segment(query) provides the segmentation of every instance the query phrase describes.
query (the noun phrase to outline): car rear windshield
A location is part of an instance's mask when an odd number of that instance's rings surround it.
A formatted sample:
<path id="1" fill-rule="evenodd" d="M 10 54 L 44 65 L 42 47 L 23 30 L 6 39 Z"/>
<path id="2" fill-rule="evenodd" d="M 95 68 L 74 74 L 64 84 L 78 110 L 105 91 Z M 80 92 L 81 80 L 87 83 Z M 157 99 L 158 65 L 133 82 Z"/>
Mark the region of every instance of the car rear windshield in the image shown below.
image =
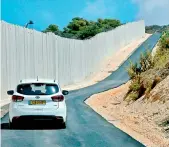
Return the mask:
<path id="1" fill-rule="evenodd" d="M 59 90 L 58 85 L 54 84 L 38 83 L 32 83 L 30 84 L 22 84 L 17 86 L 17 92 L 21 94 L 28 95 L 51 95 L 56 93 L 60 91 Z"/>

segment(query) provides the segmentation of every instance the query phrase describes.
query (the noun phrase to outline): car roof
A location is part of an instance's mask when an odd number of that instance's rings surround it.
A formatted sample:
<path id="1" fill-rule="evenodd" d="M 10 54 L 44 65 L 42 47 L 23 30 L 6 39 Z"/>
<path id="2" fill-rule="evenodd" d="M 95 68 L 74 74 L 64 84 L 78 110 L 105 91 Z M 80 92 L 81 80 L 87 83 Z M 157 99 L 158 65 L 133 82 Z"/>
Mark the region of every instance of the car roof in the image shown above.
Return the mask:
<path id="1" fill-rule="evenodd" d="M 19 84 L 33 83 L 53 83 L 58 84 L 58 82 L 54 79 L 24 79 L 20 80 Z"/>

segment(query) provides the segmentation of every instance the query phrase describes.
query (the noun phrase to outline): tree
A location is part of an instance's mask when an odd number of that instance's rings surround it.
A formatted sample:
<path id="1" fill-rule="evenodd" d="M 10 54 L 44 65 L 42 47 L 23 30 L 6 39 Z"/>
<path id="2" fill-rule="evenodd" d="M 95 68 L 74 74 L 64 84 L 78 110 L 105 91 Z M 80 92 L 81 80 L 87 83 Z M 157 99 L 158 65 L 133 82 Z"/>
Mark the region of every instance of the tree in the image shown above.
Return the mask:
<path id="1" fill-rule="evenodd" d="M 103 32 L 108 31 L 117 27 L 121 25 L 121 22 L 119 20 L 111 19 L 98 19 L 97 22 L 97 24 L 99 27 Z"/>
<path id="2" fill-rule="evenodd" d="M 82 18 L 76 17 L 74 18 L 73 18 L 71 22 L 67 25 L 68 26 L 64 28 L 64 32 L 62 33 L 66 33 L 75 34 L 79 33 L 79 31 L 81 31 L 87 26 L 91 23 L 86 20 Z"/>
<path id="3" fill-rule="evenodd" d="M 57 35 L 57 33 L 58 35 L 60 31 L 59 30 L 58 26 L 53 24 L 50 25 L 43 31 L 44 33 L 51 32 Z"/>
<path id="4" fill-rule="evenodd" d="M 84 39 L 88 39 L 92 37 L 101 32 L 100 28 L 96 25 L 94 24 L 92 25 L 91 25 L 87 27 L 86 28 L 79 32 L 78 37 L 78 38 L 83 40 Z"/>
<path id="5" fill-rule="evenodd" d="M 70 23 L 62 30 L 64 31 L 59 31 L 58 26 L 56 25 L 49 25 L 47 29 L 43 32 L 52 32 L 56 34 L 57 35 L 68 38 L 81 39 L 87 39 L 92 37 L 101 32 L 105 32 L 113 29 L 117 27 L 121 24 L 119 20 L 111 19 L 103 19 L 99 18 L 96 22 L 94 21 L 89 21 L 85 19 L 78 17 L 74 17 Z"/>

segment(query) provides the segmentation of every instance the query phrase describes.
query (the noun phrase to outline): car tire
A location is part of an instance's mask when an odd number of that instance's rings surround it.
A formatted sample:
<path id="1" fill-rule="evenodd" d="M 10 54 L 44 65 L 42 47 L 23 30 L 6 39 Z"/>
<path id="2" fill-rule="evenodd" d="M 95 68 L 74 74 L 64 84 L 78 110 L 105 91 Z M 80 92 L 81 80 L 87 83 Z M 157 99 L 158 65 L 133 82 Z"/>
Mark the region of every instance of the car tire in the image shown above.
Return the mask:
<path id="1" fill-rule="evenodd" d="M 66 123 L 64 121 L 62 124 L 62 128 L 65 129 L 66 129 Z"/>
<path id="2" fill-rule="evenodd" d="M 13 129 L 13 125 L 11 121 L 9 119 L 9 129 Z"/>
<path id="3" fill-rule="evenodd" d="M 9 119 L 9 129 L 13 129 L 12 130 L 17 128 L 16 125 L 16 123 L 12 122 L 11 123 Z"/>

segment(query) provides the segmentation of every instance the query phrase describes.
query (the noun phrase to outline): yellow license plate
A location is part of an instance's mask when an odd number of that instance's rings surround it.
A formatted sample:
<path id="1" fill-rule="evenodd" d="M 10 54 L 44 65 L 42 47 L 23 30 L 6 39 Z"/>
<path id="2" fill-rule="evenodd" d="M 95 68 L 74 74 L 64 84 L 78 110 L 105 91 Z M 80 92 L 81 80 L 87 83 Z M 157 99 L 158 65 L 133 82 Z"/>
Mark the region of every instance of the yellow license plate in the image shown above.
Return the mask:
<path id="1" fill-rule="evenodd" d="M 46 103 L 46 101 L 44 100 L 30 100 L 29 103 L 31 105 L 45 105 Z"/>

